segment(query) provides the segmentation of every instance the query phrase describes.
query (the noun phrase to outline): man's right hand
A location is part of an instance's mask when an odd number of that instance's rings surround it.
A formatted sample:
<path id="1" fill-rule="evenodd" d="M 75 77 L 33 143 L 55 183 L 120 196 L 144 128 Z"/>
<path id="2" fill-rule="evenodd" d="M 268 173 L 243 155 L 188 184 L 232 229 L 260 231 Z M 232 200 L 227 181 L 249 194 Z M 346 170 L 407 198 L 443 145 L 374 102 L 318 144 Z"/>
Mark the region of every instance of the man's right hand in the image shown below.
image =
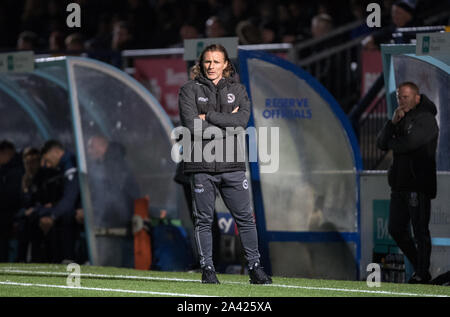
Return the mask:
<path id="1" fill-rule="evenodd" d="M 397 108 L 394 112 L 392 119 L 393 120 L 391 120 L 393 124 L 396 124 L 405 116 L 405 112 L 401 108 Z"/>

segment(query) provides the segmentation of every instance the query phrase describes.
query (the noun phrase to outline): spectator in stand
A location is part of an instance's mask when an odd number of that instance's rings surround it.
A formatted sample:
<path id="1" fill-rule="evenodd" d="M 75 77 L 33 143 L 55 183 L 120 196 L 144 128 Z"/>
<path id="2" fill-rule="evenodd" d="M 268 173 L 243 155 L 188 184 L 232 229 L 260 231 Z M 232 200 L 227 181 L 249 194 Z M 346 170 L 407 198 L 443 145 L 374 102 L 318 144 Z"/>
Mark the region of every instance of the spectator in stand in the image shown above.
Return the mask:
<path id="1" fill-rule="evenodd" d="M 155 14 L 148 4 L 149 1 L 143 0 L 128 0 L 127 3 L 126 12 L 128 28 L 128 32 L 133 35 L 133 41 L 136 48 L 147 48 L 149 42 L 154 36 L 155 31 L 158 32 L 156 22 L 155 24 L 156 19 Z"/>
<path id="2" fill-rule="evenodd" d="M 111 47 L 113 50 L 122 51 L 120 50 L 130 49 L 134 48 L 133 38 L 133 34 L 131 33 L 130 28 L 128 23 L 124 21 L 119 21 L 114 24 L 113 29 L 113 33 Z"/>
<path id="3" fill-rule="evenodd" d="M 231 3 L 230 14 L 228 18 L 224 17 L 224 24 L 226 25 L 228 34 L 235 34 L 237 26 L 241 22 L 250 19 L 252 15 L 251 9 L 248 0 L 232 0 Z"/>
<path id="4" fill-rule="evenodd" d="M 352 14 L 355 21 L 361 21 L 361 24 L 359 26 L 352 30 L 351 35 L 351 39 L 353 39 L 370 33 L 374 30 L 368 26 L 366 20 L 366 9 L 368 2 L 368 0 L 352 0 L 350 5 Z"/>
<path id="5" fill-rule="evenodd" d="M 17 50 L 33 50 L 36 48 L 37 42 L 37 35 L 33 32 L 29 31 L 25 31 L 21 33 L 20 32 L 17 42 Z"/>
<path id="6" fill-rule="evenodd" d="M 49 37 L 49 51 L 54 52 L 62 52 L 65 50 L 64 33 L 60 31 L 52 31 Z"/>
<path id="7" fill-rule="evenodd" d="M 178 39 L 179 30 L 186 16 L 185 7 L 182 3 L 186 3 L 186 1 L 179 2 L 163 0 L 157 0 L 154 9 L 156 13 L 156 25 L 157 30 L 152 40 L 152 47 L 160 48 L 164 47 L 168 47 L 176 43 Z"/>
<path id="8" fill-rule="evenodd" d="M 418 26 L 422 25 L 422 21 L 416 18 L 416 11 L 415 13 L 416 6 L 414 0 L 400 0 L 393 3 L 391 10 L 391 23 L 389 26 L 385 27 L 371 35 L 365 38 L 362 43 L 365 49 L 379 49 L 380 44 L 387 43 L 392 43 L 393 41 L 392 33 L 394 33 L 397 28 L 404 28 L 409 27 Z M 410 37 L 406 37 L 401 40 L 401 43 L 408 43 L 411 39 Z M 413 34 L 411 38 L 415 38 L 415 34 Z"/>
<path id="9" fill-rule="evenodd" d="M 80 33 L 72 33 L 65 38 L 65 41 L 66 51 L 74 53 L 80 53 L 85 50 L 84 43 L 84 39 L 82 34 Z"/>
<path id="10" fill-rule="evenodd" d="M 66 30 L 66 19 L 67 17 L 66 6 L 63 1 L 57 0 L 48 0 L 47 5 L 47 10 L 45 18 L 43 22 L 45 25 L 44 34 L 43 32 L 42 36 L 49 38 L 54 31 L 61 30 Z M 83 27 L 87 27 L 84 24 Z"/>
<path id="11" fill-rule="evenodd" d="M 23 10 L 21 18 L 21 30 L 27 30 L 35 32 L 38 35 L 42 34 L 45 30 L 46 25 L 45 21 L 47 13 L 47 6 L 42 4 L 42 0 L 25 0 L 25 3 L 23 5 Z"/>
<path id="12" fill-rule="evenodd" d="M 296 36 L 292 22 L 291 16 L 287 5 L 283 3 L 279 3 L 277 9 L 277 17 L 279 28 L 279 37 L 281 42 L 284 43 L 294 43 L 296 40 Z"/>
<path id="13" fill-rule="evenodd" d="M 194 39 L 203 37 L 199 32 L 195 24 L 189 22 L 185 22 L 181 27 L 179 31 L 179 33 L 180 41 L 177 43 L 171 46 L 172 47 L 184 47 L 184 40 L 190 39 Z"/>
<path id="14" fill-rule="evenodd" d="M 186 23 L 182 25 L 182 26 L 180 29 L 180 37 L 182 40 L 189 39 L 195 39 L 199 37 L 199 32 L 197 28 L 192 24 Z"/>
<path id="15" fill-rule="evenodd" d="M 263 1 L 258 1 L 257 6 L 257 18 L 261 21 L 259 22 L 263 23 L 267 21 L 271 21 L 275 20 L 276 16 L 277 4 L 270 0 L 265 0 Z"/>
<path id="16" fill-rule="evenodd" d="M 275 32 L 272 37 L 266 35 L 266 39 L 271 37 L 276 38 L 277 34 L 277 20 L 276 22 L 277 16 L 276 14 L 277 10 L 277 5 L 273 1 L 267 0 L 257 2 L 257 15 L 255 19 L 256 20 L 255 24 L 259 26 L 261 30 L 263 38 L 263 41 L 266 41 L 266 43 L 271 43 L 274 41 L 268 40 L 270 41 L 264 40 L 265 35 L 264 34 L 266 27 Z"/>
<path id="17" fill-rule="evenodd" d="M 322 12 L 321 14 L 314 16 L 312 20 L 311 21 L 311 34 L 313 38 L 319 38 L 324 36 L 333 30 L 333 20 L 330 15 L 323 13 Z"/>
<path id="18" fill-rule="evenodd" d="M 105 50 L 111 48 L 112 36 L 112 21 L 111 15 L 107 13 L 104 13 L 100 16 L 97 27 L 97 32 L 95 36 L 87 41 L 86 41 L 85 45 L 88 50 Z"/>
<path id="19" fill-rule="evenodd" d="M 217 15 L 224 11 L 225 10 L 225 6 L 222 0 L 207 0 L 207 5 L 209 9 L 209 16 L 212 16 Z"/>
<path id="20" fill-rule="evenodd" d="M 206 30 L 205 32 L 207 37 L 210 38 L 224 37 L 227 36 L 226 27 L 225 29 L 224 24 L 222 20 L 217 16 L 211 16 L 206 22 Z"/>
<path id="21" fill-rule="evenodd" d="M 415 1 L 409 0 L 400 0 L 402 1 L 397 1 L 393 4 L 392 9 L 392 21 L 395 26 L 399 28 L 407 27 L 412 26 L 417 22 L 416 18 L 415 9 L 416 8 Z"/>
<path id="22" fill-rule="evenodd" d="M 261 30 L 257 27 L 249 20 L 245 20 L 238 23 L 235 33 L 236 33 L 239 39 L 239 44 L 245 45 L 258 44 L 262 43 L 263 39 L 262 40 Z"/>
<path id="23" fill-rule="evenodd" d="M 291 22 L 291 26 L 292 30 L 295 35 L 295 40 L 298 41 L 307 38 L 310 28 L 310 23 L 311 17 L 307 9 L 308 5 L 303 1 L 292 0 L 288 3 L 288 7 Z"/>
<path id="24" fill-rule="evenodd" d="M 15 145 L 11 142 L 7 140 L 0 141 L 0 226 L 0 262 L 7 262 L 12 260 L 10 252 L 9 243 L 14 234 L 13 229 L 13 218 L 20 208 L 20 202 L 21 182 L 24 171 L 22 161 L 20 156 L 16 151 Z"/>
<path id="25" fill-rule="evenodd" d="M 264 22 L 261 26 L 261 30 L 262 42 L 264 44 L 276 43 L 278 42 L 277 33 L 277 28 L 276 23 L 275 23 L 271 21 L 266 21 L 268 22 Z"/>

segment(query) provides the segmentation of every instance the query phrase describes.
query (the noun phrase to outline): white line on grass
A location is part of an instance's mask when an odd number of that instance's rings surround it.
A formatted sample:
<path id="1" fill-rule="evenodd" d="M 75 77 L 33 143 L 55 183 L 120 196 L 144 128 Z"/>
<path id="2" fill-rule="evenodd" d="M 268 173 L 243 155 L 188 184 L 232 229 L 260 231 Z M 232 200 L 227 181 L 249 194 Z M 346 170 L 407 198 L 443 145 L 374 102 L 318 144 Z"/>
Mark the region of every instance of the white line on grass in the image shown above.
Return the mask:
<path id="1" fill-rule="evenodd" d="M 292 288 L 297 289 L 316 290 L 325 291 L 348 292 L 361 293 L 376 294 L 374 295 L 381 294 L 397 296 L 409 296 L 430 297 L 450 297 L 446 295 L 432 294 L 411 293 L 386 291 L 366 290 L 357 289 L 335 288 L 322 287 L 302 286 L 294 285 L 274 284 L 262 285 L 268 287 Z M 233 282 L 223 282 L 229 284 L 247 284 L 240 282 Z"/>
<path id="2" fill-rule="evenodd" d="M 400 292 L 383 291 L 367 290 L 350 289 L 340 288 L 315 287 L 301 286 L 287 285 L 274 284 L 270 285 L 267 286 L 269 286 L 289 288 L 294 288 L 312 290 L 322 290 L 342 292 L 366 293 L 371 294 L 380 294 L 400 296 L 410 296 L 431 297 L 450 297 L 445 295 L 429 294 L 408 293 Z"/>
<path id="3" fill-rule="evenodd" d="M 33 275 L 60 276 L 68 276 L 68 274 L 74 277 L 89 277 L 98 278 L 121 279 L 138 279 L 145 280 L 164 281 L 187 282 L 191 282 L 200 283 L 200 280 L 194 279 L 169 278 L 159 277 L 141 276 L 119 275 L 113 275 L 89 273 L 80 273 L 80 274 L 61 272 L 46 272 L 38 271 L 16 270 L 0 270 L 0 272 L 11 273 L 17 273 Z M 388 291 L 366 290 L 355 289 L 337 288 L 302 286 L 295 285 L 273 284 L 263 286 L 267 287 L 275 287 L 286 288 L 301 289 L 325 291 L 345 292 L 364 293 L 378 295 L 407 296 L 432 297 L 450 297 L 447 295 L 431 294 L 417 293 L 395 292 Z M 248 283 L 228 281 L 223 281 L 222 284 L 229 284 L 248 285 Z"/>
<path id="4" fill-rule="evenodd" d="M 44 284 L 32 283 L 27 283 L 9 282 L 11 281 L 3 282 L 0 281 L 0 285 L 11 285 L 15 286 L 36 287 L 59 288 L 66 289 L 89 290 L 93 291 L 112 292 L 126 293 L 135 294 L 145 294 L 152 295 L 169 296 L 192 297 L 212 297 L 214 296 L 204 295 L 193 294 L 173 293 L 166 292 L 144 291 L 135 290 L 117 289 L 105 288 L 89 287 L 81 287 L 61 285 Z"/>
<path id="5" fill-rule="evenodd" d="M 188 282 L 200 282 L 199 280 L 193 279 L 170 278 L 158 277 L 142 276 L 120 275 L 111 275 L 91 273 L 81 273 L 57 272 L 30 271 L 24 270 L 12 270 L 6 269 L 8 270 L 0 270 L 0 272 L 11 273 L 20 273 L 26 275 L 34 275 L 57 276 L 68 276 L 69 274 L 73 277 L 90 277 L 97 278 L 120 279 L 139 279 L 161 281 L 165 281 Z"/>

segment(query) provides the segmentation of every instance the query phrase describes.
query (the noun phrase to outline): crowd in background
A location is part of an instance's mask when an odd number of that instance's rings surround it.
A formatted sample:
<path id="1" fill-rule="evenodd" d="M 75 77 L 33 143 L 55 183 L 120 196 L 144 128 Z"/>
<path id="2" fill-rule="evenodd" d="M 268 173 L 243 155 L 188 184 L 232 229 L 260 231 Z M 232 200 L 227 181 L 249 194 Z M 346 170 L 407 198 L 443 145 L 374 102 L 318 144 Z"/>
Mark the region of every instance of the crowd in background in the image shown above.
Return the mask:
<path id="1" fill-rule="evenodd" d="M 238 36 L 241 44 L 280 43 L 294 43 L 316 36 L 320 36 L 334 28 L 352 21 L 365 19 L 368 0 L 342 0 L 338 1 L 326 0 L 313 1 L 305 0 L 282 0 L 278 1 L 266 0 L 194 0 L 190 1 L 170 0 L 7 0 L 0 2 L 0 49 L 5 50 L 15 49 L 48 52 L 92 50 L 113 50 L 155 48 L 182 46 L 184 39 L 208 37 Z M 69 28 L 66 24 L 67 15 L 66 6 L 72 2 L 79 3 L 81 10 L 81 28 Z M 388 13 L 394 0 L 381 0 L 383 13 Z"/>
<path id="2" fill-rule="evenodd" d="M 0 143 L 0 212 L 1 216 L 0 227 L 0 262 L 37 262 L 56 263 L 77 261 L 82 262 L 87 260 L 86 247 L 82 237 L 84 229 L 84 217 L 81 204 L 75 156 L 56 140 L 48 140 L 40 149 L 33 147 L 27 147 L 19 152 L 13 143 L 3 139 Z"/>
<path id="3" fill-rule="evenodd" d="M 13 142 L 5 139 L 0 141 L 0 262 L 41 262 L 52 263 L 71 262 L 84 263 L 88 258 L 84 226 L 84 211 L 81 203 L 80 186 L 75 155 L 67 147 L 57 140 L 47 140 L 40 148 L 34 147 L 17 148 Z M 96 236 L 96 242 L 101 265 L 133 267 L 133 241 L 131 233 L 131 221 L 134 209 L 134 201 L 140 197 L 139 185 L 125 159 L 126 149 L 119 143 L 110 141 L 99 133 L 88 138 L 86 151 L 89 174 L 90 201 L 93 211 L 91 224 Z M 122 229 L 122 233 L 111 236 L 105 232 L 111 229 Z"/>
<path id="4" fill-rule="evenodd" d="M 318 1 L 298 0 L 282 0 L 278 1 L 264 0 L 194 0 L 190 1 L 168 0 L 1 0 L 0 5 L 0 50 L 33 50 L 37 52 L 59 52 L 92 50 L 119 51 L 126 49 L 181 47 L 184 39 L 208 37 L 238 36 L 241 44 L 282 43 L 296 43 L 304 40 L 323 36 L 337 27 L 353 21 L 365 20 L 368 0 L 322 0 Z M 83 222 L 79 199 L 70 206 L 67 220 L 54 209 L 64 198 L 64 182 L 71 181 L 77 177 L 68 180 L 67 167 L 58 161 L 47 167 L 42 161 L 43 149 L 26 149 L 19 154 L 12 143 L 3 140 L 0 144 L 0 212 L 1 216 L 0 241 L 0 262 L 11 260 L 41 262 L 60 262 L 66 259 L 75 260 L 84 253 L 76 251 Z M 415 17 L 420 10 L 419 4 L 425 2 L 384 0 L 380 1 L 387 32 L 379 30 L 375 32 L 364 27 L 356 28 L 354 36 L 372 33 L 363 44 L 369 49 L 387 41 L 392 32 L 392 27 L 422 25 Z M 66 7 L 71 1 L 81 5 L 81 28 L 68 28 L 66 24 L 67 14 Z M 61 253 L 66 246 L 57 245 L 63 226 L 71 226 L 70 254 Z M 8 252 L 11 237 L 15 237 L 19 244 L 14 260 Z M 30 244 L 35 246 L 33 253 L 29 254 Z"/>

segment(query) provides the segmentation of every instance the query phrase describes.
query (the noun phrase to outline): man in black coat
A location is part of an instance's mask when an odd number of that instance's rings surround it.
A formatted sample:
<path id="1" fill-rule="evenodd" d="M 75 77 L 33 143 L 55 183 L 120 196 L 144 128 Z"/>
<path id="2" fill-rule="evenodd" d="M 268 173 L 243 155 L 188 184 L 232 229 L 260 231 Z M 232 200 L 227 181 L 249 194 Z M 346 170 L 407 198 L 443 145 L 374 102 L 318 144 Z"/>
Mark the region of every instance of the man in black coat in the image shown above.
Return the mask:
<path id="1" fill-rule="evenodd" d="M 377 145 L 381 150 L 393 150 L 393 163 L 388 172 L 388 179 L 391 190 L 389 225 L 389 232 L 401 250 L 414 266 L 415 272 L 409 282 L 414 283 L 428 283 L 432 277 L 429 272 L 431 249 L 431 240 L 429 228 L 431 200 L 436 197 L 436 150 L 439 130 L 435 116 L 437 112 L 435 105 L 424 95 L 419 93 L 417 85 L 411 82 L 406 82 L 399 85 L 397 92 L 398 107 L 395 111 L 391 120 L 387 122 L 377 138 Z M 414 241 L 409 231 L 410 222 L 412 223 L 414 235 Z"/>

